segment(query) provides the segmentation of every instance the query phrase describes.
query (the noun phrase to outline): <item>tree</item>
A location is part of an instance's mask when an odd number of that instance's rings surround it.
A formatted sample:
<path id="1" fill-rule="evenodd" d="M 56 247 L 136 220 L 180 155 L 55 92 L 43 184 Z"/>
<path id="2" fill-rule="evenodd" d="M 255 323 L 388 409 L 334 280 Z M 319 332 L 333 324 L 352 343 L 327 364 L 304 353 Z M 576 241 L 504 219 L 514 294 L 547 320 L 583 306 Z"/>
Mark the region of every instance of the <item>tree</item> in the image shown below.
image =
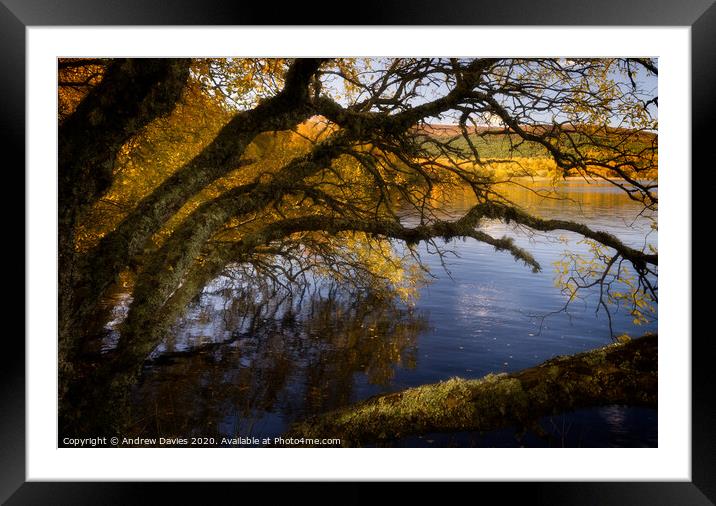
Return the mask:
<path id="1" fill-rule="evenodd" d="M 59 61 L 59 360 L 62 427 L 87 430 L 103 399 L 108 414 L 134 381 L 143 363 L 190 301 L 215 277 L 230 270 L 246 293 L 293 298 L 320 276 L 380 296 L 410 296 L 421 266 L 414 247 L 418 242 L 464 237 L 490 244 L 536 270 L 542 268 L 530 254 L 507 238 L 492 237 L 480 228 L 486 220 L 501 220 L 539 231 L 567 230 L 594 242 L 595 257 L 587 270 L 578 262 L 562 282 L 571 299 L 591 284 L 602 286 L 601 304 L 628 301 L 639 316 L 656 298 L 657 251 L 631 248 L 612 235 L 569 220 L 543 219 L 513 205 L 501 189 L 536 173 L 524 155 L 543 158 L 542 174 L 554 179 L 570 176 L 610 182 L 652 212 L 657 208 L 657 97 L 648 84 L 657 73 L 656 61 L 648 59 L 431 59 L 120 59 L 67 59 Z M 96 337 L 102 298 L 118 281 L 131 287 L 132 303 L 115 350 L 102 356 L 86 352 Z M 433 204 L 434 195 L 452 188 L 468 188 L 477 203 L 458 219 L 446 219 Z M 626 278 L 629 267 L 635 276 L 629 294 L 610 289 L 612 281 Z M 454 123 L 449 129 L 433 127 L 435 122 Z M 504 148 L 492 153 L 497 139 Z"/>

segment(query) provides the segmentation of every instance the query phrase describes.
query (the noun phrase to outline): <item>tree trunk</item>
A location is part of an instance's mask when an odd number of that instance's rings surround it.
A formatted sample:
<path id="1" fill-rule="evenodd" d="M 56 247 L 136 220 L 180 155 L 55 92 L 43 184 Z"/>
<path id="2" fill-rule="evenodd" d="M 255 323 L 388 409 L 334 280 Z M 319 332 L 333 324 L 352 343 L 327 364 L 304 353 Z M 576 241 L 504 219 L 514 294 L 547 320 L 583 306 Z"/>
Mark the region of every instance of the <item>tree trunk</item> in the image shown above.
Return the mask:
<path id="1" fill-rule="evenodd" d="M 208 185 L 247 162 L 241 159 L 247 146 L 262 132 L 291 129 L 311 116 L 313 112 L 308 103 L 308 86 L 311 78 L 322 63 L 322 59 L 298 59 L 287 73 L 285 88 L 274 97 L 263 102 L 253 109 L 238 113 L 224 126 L 210 144 L 200 153 L 164 181 L 149 195 L 112 231 L 108 233 L 88 255 L 88 270 L 95 274 L 80 288 L 86 292 L 85 301 L 89 301 L 85 313 L 93 309 L 91 302 L 98 299 L 127 265 L 132 257 L 142 252 L 148 240 L 190 199 Z"/>
<path id="2" fill-rule="evenodd" d="M 58 195 L 59 199 L 58 220 L 59 367 L 60 371 L 60 399 L 64 396 L 68 387 L 65 379 L 71 377 L 83 335 L 82 326 L 83 315 L 79 311 L 80 306 L 89 301 L 95 302 L 97 298 L 79 289 L 99 274 L 85 268 L 83 259 L 75 253 L 75 229 L 79 216 L 108 190 L 112 182 L 114 166 L 118 152 L 128 140 L 156 118 L 170 113 L 179 99 L 189 76 L 190 59 L 144 59 L 140 61 L 130 60 L 116 60 L 109 66 L 103 79 L 82 101 L 75 110 L 60 126 L 58 132 Z"/>

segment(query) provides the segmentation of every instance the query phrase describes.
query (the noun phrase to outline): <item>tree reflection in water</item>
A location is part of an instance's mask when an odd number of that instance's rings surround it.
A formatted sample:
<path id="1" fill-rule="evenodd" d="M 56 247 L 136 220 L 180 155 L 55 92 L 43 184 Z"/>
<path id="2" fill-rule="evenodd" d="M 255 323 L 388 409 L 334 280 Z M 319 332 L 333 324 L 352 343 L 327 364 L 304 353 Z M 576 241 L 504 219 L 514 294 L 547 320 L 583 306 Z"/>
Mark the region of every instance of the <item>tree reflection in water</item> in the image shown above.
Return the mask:
<path id="1" fill-rule="evenodd" d="M 212 291 L 206 289 L 171 335 L 153 354 L 145 366 L 142 379 L 133 392 L 131 433 L 143 436 L 272 436 L 281 434 L 292 421 L 355 402 L 354 387 L 358 377 L 371 384 L 387 388 L 397 368 L 415 369 L 417 336 L 428 327 L 424 317 L 387 300 L 367 297 L 350 300 L 332 292 L 327 296 L 315 293 L 302 302 L 247 299 L 226 288 Z"/>

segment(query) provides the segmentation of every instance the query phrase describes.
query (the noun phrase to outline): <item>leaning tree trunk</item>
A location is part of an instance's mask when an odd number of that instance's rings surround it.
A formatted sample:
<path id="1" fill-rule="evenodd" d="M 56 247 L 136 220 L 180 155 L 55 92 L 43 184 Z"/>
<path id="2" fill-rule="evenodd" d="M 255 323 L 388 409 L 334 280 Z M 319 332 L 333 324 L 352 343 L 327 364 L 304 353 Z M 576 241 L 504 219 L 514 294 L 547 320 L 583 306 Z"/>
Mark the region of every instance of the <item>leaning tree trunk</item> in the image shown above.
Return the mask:
<path id="1" fill-rule="evenodd" d="M 275 131 L 293 127 L 311 115 L 308 105 L 308 83 L 323 59 L 299 59 L 289 69 L 283 91 L 250 111 L 237 114 L 204 151 L 166 180 L 90 252 L 78 256 L 73 248 L 77 218 L 111 186 L 117 152 L 131 136 L 136 134 L 153 119 L 171 112 L 179 98 L 189 75 L 190 60 L 143 59 L 114 61 L 109 67 L 101 83 L 92 90 L 60 127 L 59 140 L 60 147 L 59 292 L 59 321 L 60 417 L 61 427 L 74 433 L 92 434 L 105 426 L 120 427 L 117 414 L 123 411 L 130 387 L 136 380 L 136 374 L 127 374 L 127 368 L 117 371 L 117 366 L 127 363 L 139 367 L 145 356 L 99 361 L 82 356 L 82 349 L 103 294 L 151 236 L 191 197 L 207 185 L 240 165 L 244 149 L 261 131 Z M 158 332 L 153 330 L 146 342 L 153 343 Z"/>
<path id="2" fill-rule="evenodd" d="M 342 446 L 357 446 L 430 432 L 473 431 L 488 431 L 511 426 L 525 428 L 533 426 L 540 417 L 586 407 L 609 404 L 657 406 L 657 335 L 647 335 L 623 344 L 616 344 L 572 356 L 556 357 L 537 366 L 509 374 L 489 374 L 481 379 L 469 380 L 454 378 L 447 381 L 374 397 L 360 403 L 312 418 L 296 425 L 286 434 L 285 438 L 341 438 Z"/>
<path id="3" fill-rule="evenodd" d="M 77 288 L 98 275 L 97 270 L 84 269 L 82 257 L 77 254 L 75 247 L 75 233 L 79 217 L 109 189 L 112 183 L 117 156 L 127 141 L 155 119 L 171 112 L 179 99 L 189 76 L 190 59 L 151 59 L 131 60 L 114 60 L 108 67 L 102 80 L 80 103 L 72 114 L 58 127 L 58 280 L 59 314 L 58 328 L 59 346 L 58 361 L 60 373 L 60 400 L 69 389 L 68 380 L 76 374 L 75 367 L 83 335 L 82 316 L 78 310 L 85 302 L 97 299 Z"/>

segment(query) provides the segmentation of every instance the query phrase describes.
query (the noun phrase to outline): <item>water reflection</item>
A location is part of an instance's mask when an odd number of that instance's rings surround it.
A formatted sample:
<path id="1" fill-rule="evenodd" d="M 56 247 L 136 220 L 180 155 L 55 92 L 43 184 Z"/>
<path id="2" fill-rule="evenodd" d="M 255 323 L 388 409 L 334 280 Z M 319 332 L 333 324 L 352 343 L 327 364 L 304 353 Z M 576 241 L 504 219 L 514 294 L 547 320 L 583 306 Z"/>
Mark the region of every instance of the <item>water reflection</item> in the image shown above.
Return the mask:
<path id="1" fill-rule="evenodd" d="M 656 216 L 654 211 L 644 210 L 640 204 L 630 199 L 626 193 L 607 183 L 588 183 L 572 179 L 556 185 L 543 181 L 502 184 L 496 186 L 496 192 L 508 201 L 539 217 L 546 219 L 565 219 L 584 223 L 595 229 L 608 231 L 616 235 L 626 244 L 640 248 L 646 243 L 657 246 L 657 232 L 650 227 Z M 432 204 L 440 212 L 449 217 L 458 217 L 478 202 L 470 190 L 455 190 L 436 194 Z M 498 222 L 493 222 L 488 225 L 494 233 L 515 230 Z M 543 240 L 561 235 L 577 238 L 568 234 L 537 234 Z"/>
<path id="2" fill-rule="evenodd" d="M 299 317 L 282 317 L 254 322 L 251 330 L 237 330 L 226 339 L 206 342 L 201 331 L 211 321 L 221 321 L 216 325 L 223 330 L 233 322 L 240 329 L 246 320 L 212 304 L 210 294 L 204 296 L 193 313 L 146 367 L 143 381 L 135 390 L 134 412 L 138 421 L 133 430 L 139 435 L 156 435 L 169 434 L 239 436 L 270 436 L 280 434 L 291 421 L 339 407 L 356 400 L 354 388 L 356 374 L 377 388 L 386 388 L 394 377 L 396 368 L 413 369 L 416 365 L 416 339 L 428 324 L 420 316 L 383 301 L 367 300 L 347 302 L 341 300 L 313 298 Z"/>
<path id="3" fill-rule="evenodd" d="M 145 436 L 279 436 L 291 422 L 378 394 L 459 376 L 469 378 L 530 367 L 559 354 L 570 354 L 610 343 L 606 318 L 595 313 L 595 303 L 588 298 L 540 324 L 533 315 L 547 314 L 563 306 L 564 298 L 555 286 L 552 265 L 566 251 L 587 251 L 574 233 L 531 234 L 521 229 L 495 222 L 485 224 L 493 236 L 509 235 L 535 255 L 544 270 L 536 275 L 505 253 L 496 253 L 492 247 L 472 241 L 448 243 L 459 256 L 448 259 L 449 277 L 436 256 L 422 255 L 437 279 L 423 289 L 414 309 L 369 299 L 312 297 L 299 304 L 253 304 L 248 294 L 238 296 L 218 280 L 208 287 L 162 345 L 155 350 L 134 393 L 134 434 Z M 549 184 L 537 183 L 528 189 L 515 187 L 503 191 L 508 198 L 544 218 L 569 218 L 615 235 L 628 244 L 641 248 L 646 242 L 656 246 L 657 236 L 647 215 L 622 192 L 609 185 L 589 185 L 571 180 L 555 193 Z M 654 410 L 606 407 L 566 416 L 572 428 L 568 446 L 652 446 L 656 444 L 656 416 Z M 475 442 L 474 435 L 434 435 L 397 442 L 398 446 L 446 445 L 529 446 L 559 445 L 562 437 L 516 439 L 509 430 Z M 104 351 L 116 345 L 116 328 L 132 299 L 121 293 L 115 297 L 103 343 Z M 435 199 L 443 214 L 459 215 L 475 203 L 468 193 L 452 192 Z M 635 335 L 657 330 L 656 323 L 635 327 L 627 311 L 614 314 L 615 332 Z"/>
<path id="4" fill-rule="evenodd" d="M 430 433 L 415 437 L 401 438 L 384 445 L 394 447 L 477 447 L 488 448 L 525 447 L 561 448 L 568 447 L 585 448 L 658 447 L 657 409 L 616 405 L 600 406 L 541 418 L 538 422 L 537 428 L 524 432 L 509 428 L 484 433 L 472 432 L 458 432 L 450 434 Z"/>

